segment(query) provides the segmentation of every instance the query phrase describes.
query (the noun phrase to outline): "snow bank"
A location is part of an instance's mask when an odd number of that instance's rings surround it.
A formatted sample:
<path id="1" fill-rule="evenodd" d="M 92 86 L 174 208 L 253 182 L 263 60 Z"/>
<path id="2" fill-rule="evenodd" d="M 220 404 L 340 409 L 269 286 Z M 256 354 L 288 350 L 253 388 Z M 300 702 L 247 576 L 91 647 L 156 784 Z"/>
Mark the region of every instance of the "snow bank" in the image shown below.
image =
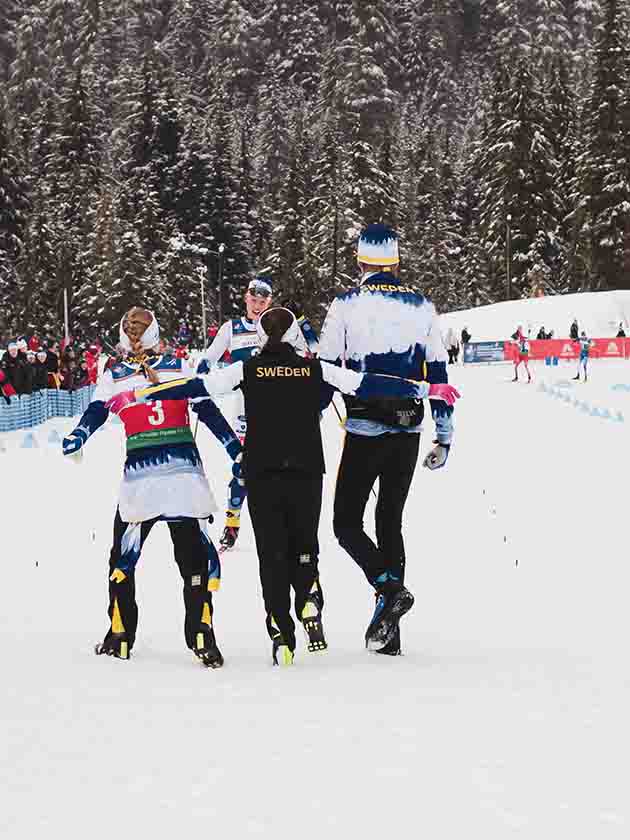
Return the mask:
<path id="1" fill-rule="evenodd" d="M 602 337 L 615 336 L 621 322 L 626 332 L 630 336 L 630 291 L 611 291 L 586 293 L 508 301 L 478 308 L 442 314 L 443 332 L 451 325 L 459 335 L 464 327 L 468 329 L 473 341 L 500 340 L 508 338 L 520 324 L 534 339 L 542 325 L 548 333 L 552 329 L 556 338 L 568 337 L 572 318 L 577 318 L 580 330 L 584 329 L 590 337 Z"/>

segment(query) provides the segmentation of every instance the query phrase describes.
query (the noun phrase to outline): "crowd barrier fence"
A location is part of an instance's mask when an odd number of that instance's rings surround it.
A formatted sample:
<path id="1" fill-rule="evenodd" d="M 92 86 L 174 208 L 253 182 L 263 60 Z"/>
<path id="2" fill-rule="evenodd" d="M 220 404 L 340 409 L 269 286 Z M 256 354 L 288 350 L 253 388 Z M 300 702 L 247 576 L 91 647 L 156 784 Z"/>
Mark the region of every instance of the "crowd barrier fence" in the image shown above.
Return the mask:
<path id="1" fill-rule="evenodd" d="M 14 396 L 10 397 L 8 405 L 4 398 L 0 396 L 0 433 L 9 432 L 33 428 L 44 423 L 51 418 L 60 417 L 72 417 L 81 415 L 85 410 L 90 402 L 96 386 L 90 385 L 72 392 L 61 390 L 48 389 L 28 395 Z"/>

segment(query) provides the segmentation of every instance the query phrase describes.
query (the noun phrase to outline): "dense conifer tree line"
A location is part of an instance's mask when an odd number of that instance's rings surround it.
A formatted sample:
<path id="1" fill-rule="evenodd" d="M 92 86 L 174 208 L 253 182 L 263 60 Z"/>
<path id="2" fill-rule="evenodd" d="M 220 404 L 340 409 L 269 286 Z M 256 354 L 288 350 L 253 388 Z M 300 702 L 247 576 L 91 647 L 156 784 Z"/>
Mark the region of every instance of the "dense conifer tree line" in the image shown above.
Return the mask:
<path id="1" fill-rule="evenodd" d="M 217 315 L 218 245 L 225 245 L 224 315 L 236 311 L 247 279 L 258 270 L 271 270 L 280 293 L 300 298 L 316 321 L 336 291 L 355 280 L 354 242 L 363 223 L 383 219 L 401 232 L 404 274 L 431 295 L 441 309 L 461 308 L 505 299 L 509 249 L 512 296 L 630 287 L 630 0 L 330 0 L 2 0 L 0 18 L 0 332 L 60 328 L 64 288 L 69 294 L 73 324 L 89 332 L 108 331 L 122 309 L 139 300 L 157 309 L 168 329 L 182 316 L 199 326 L 201 272 L 205 272 L 210 320 Z"/>

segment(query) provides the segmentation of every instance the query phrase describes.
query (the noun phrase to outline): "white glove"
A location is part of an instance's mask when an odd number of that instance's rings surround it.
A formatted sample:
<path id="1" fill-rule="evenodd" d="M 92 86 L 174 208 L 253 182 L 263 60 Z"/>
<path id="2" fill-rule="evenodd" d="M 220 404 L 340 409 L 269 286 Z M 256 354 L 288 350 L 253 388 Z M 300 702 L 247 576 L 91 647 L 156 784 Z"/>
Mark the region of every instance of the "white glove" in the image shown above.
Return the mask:
<path id="1" fill-rule="evenodd" d="M 428 453 L 423 461 L 423 466 L 431 470 L 435 470 L 444 466 L 448 458 L 450 449 L 450 445 L 437 443 L 432 450 Z"/>

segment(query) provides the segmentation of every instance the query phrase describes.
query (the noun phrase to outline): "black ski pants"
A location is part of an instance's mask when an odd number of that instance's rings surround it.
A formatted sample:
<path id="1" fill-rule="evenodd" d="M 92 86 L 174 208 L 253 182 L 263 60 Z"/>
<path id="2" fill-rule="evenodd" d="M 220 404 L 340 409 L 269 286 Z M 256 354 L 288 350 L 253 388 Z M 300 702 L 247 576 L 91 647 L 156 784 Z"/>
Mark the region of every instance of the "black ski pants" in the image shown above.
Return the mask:
<path id="1" fill-rule="evenodd" d="M 335 495 L 333 528 L 338 541 L 360 567 L 373 586 L 385 572 L 404 583 L 405 552 L 402 534 L 402 515 L 418 459 L 420 435 L 413 433 L 394 433 L 371 437 L 347 433 L 338 474 Z M 371 490 L 378 478 L 379 486 L 375 515 L 376 545 L 364 530 L 363 521 L 366 506 Z"/>
<path id="2" fill-rule="evenodd" d="M 191 650 L 195 645 L 196 635 L 212 625 L 212 595 L 208 585 L 211 577 L 211 588 L 218 583 L 218 557 L 213 545 L 202 529 L 199 520 L 191 518 L 167 521 L 173 545 L 175 558 L 183 581 L 183 593 L 185 609 L 184 631 L 186 643 Z M 114 532 L 109 564 L 109 602 L 108 611 L 110 626 L 105 641 L 113 634 L 124 633 L 127 638 L 129 650 L 134 646 L 138 621 L 138 608 L 135 595 L 135 569 L 145 541 L 159 517 L 140 523 L 124 523 L 117 509 L 114 524 Z"/>
<path id="3" fill-rule="evenodd" d="M 295 624 L 290 613 L 292 587 L 295 594 L 295 613 L 300 621 L 307 598 L 314 600 L 321 610 L 323 606 L 323 596 L 318 577 L 318 531 L 322 498 L 322 476 L 292 472 L 275 472 L 247 479 L 249 508 L 259 558 L 260 576 L 266 613 L 266 624 L 270 639 L 276 637 L 279 631 L 290 648 L 295 649 Z"/>

